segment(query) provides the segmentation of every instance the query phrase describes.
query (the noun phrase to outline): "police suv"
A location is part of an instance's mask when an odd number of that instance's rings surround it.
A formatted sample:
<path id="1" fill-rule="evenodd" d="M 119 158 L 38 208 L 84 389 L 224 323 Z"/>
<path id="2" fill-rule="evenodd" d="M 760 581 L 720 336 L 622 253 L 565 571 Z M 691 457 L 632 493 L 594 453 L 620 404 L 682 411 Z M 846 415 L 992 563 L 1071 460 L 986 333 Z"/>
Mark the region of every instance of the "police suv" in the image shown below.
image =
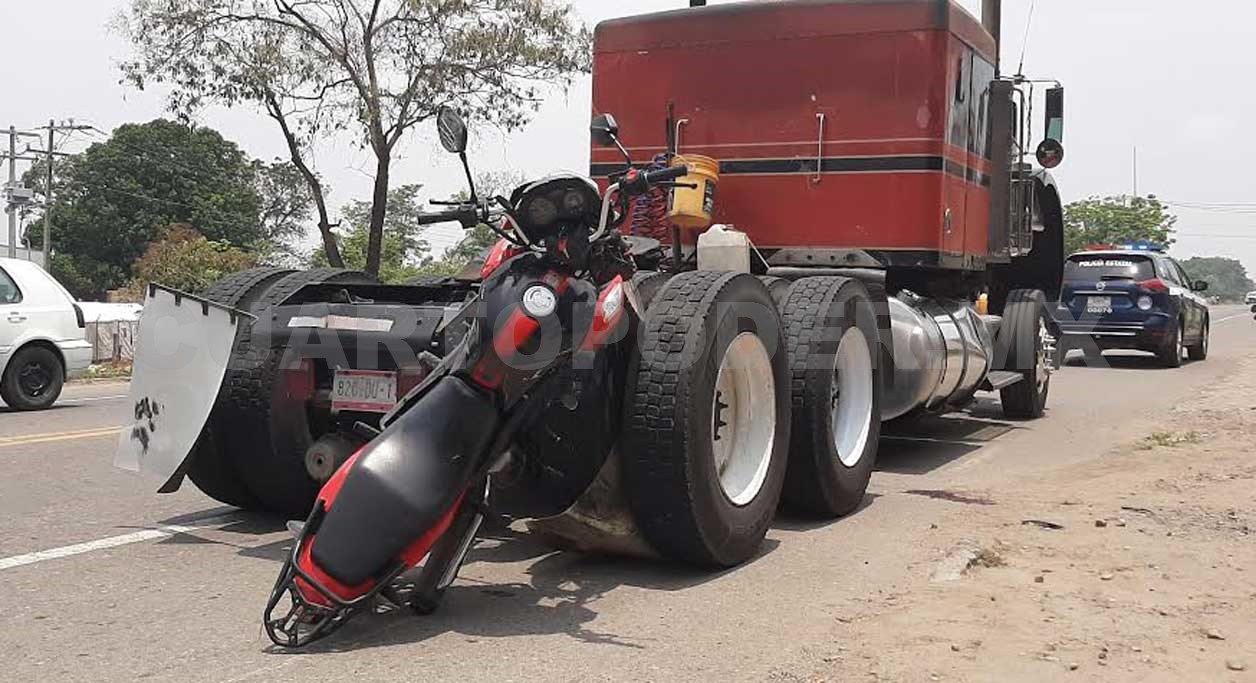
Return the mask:
<path id="1" fill-rule="evenodd" d="M 1121 246 L 1096 246 L 1070 256 L 1066 261 L 1060 299 L 1055 314 L 1063 336 L 1060 347 L 1063 353 L 1079 347 L 1092 357 L 1108 349 L 1133 349 L 1155 353 L 1166 367 L 1180 367 L 1184 353 L 1192 360 L 1203 360 L 1207 357 L 1209 338 L 1209 308 L 1201 293 L 1207 290 L 1209 284 L 1200 280 L 1192 282 L 1179 265 L 1156 246 L 1141 243 Z"/>

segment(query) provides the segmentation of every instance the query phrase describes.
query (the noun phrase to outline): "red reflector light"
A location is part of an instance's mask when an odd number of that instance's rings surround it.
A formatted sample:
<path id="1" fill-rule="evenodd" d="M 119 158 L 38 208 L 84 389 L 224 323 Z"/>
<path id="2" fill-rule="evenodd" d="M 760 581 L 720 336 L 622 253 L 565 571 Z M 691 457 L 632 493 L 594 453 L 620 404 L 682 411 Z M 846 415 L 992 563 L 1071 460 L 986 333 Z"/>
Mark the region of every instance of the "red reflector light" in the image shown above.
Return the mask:
<path id="1" fill-rule="evenodd" d="M 1142 289 L 1148 291 L 1160 293 L 1166 293 L 1170 290 L 1168 284 L 1162 280 L 1157 278 L 1138 282 L 1135 284 Z"/>

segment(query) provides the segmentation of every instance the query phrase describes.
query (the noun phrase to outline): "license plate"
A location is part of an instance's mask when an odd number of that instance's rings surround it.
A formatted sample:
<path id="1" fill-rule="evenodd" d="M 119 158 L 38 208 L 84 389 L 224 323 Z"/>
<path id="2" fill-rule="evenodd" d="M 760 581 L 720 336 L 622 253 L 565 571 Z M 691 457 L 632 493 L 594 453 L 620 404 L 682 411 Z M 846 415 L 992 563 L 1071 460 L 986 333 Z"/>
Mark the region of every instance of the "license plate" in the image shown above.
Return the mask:
<path id="1" fill-rule="evenodd" d="M 332 395 L 332 411 L 355 411 L 385 413 L 392 409 L 397 401 L 397 373 L 384 371 L 344 370 L 336 370 Z"/>
<path id="2" fill-rule="evenodd" d="M 1087 313 L 1112 313 L 1112 298 L 1107 296 L 1101 297 L 1092 296 L 1087 298 L 1087 302 L 1086 309 Z"/>

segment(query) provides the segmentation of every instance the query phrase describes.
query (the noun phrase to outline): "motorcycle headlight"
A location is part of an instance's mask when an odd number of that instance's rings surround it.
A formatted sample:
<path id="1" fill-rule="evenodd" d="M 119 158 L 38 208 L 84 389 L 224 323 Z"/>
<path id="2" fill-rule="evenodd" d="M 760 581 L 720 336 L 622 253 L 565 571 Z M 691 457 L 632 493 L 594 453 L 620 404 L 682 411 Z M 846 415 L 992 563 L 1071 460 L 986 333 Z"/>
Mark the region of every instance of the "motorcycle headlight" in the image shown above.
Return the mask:
<path id="1" fill-rule="evenodd" d="M 1139 309 L 1145 311 L 1150 310 L 1153 306 L 1153 301 L 1149 296 L 1143 295 L 1138 298 L 1136 303 Z"/>

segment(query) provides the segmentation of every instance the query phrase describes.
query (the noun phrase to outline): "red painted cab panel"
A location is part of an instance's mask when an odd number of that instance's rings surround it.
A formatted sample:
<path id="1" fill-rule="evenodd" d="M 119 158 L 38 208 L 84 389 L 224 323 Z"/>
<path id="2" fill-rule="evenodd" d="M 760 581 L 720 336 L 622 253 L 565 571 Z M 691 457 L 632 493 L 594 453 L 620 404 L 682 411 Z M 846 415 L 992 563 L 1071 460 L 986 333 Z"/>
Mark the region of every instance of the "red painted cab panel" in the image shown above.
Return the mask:
<path id="1" fill-rule="evenodd" d="M 723 4 L 606 21 L 597 27 L 595 42 L 593 112 L 613 112 L 622 126 L 621 137 L 635 159 L 643 160 L 666 150 L 668 105 L 680 121 L 679 152 L 709 155 L 722 163 L 714 220 L 741 228 L 763 249 L 797 247 L 920 252 L 981 258 L 985 256 L 989 194 L 989 155 L 985 105 L 993 68 L 994 41 L 971 15 L 949 0 L 782 0 Z M 614 149 L 593 149 L 593 174 L 603 177 L 621 162 Z"/>

